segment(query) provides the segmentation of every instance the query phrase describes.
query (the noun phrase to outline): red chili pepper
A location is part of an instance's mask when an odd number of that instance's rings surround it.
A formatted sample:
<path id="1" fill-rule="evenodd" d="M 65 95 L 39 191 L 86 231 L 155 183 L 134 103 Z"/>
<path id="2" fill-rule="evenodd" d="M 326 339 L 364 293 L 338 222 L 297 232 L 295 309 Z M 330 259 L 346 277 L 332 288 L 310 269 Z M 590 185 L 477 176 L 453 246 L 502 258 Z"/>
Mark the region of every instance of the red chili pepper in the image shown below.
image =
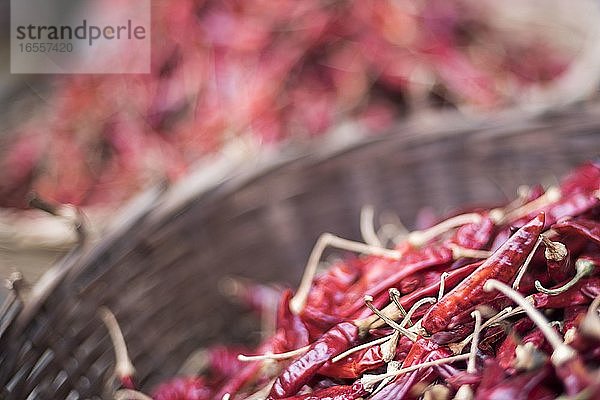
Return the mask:
<path id="1" fill-rule="evenodd" d="M 373 285 L 366 285 L 362 284 L 358 288 L 353 290 L 356 294 L 356 300 L 348 307 L 343 311 L 343 315 L 349 316 L 354 314 L 358 311 L 363 309 L 364 305 L 363 297 L 367 293 L 376 298 L 382 294 L 387 295 L 387 289 L 398 286 L 401 281 L 407 277 L 420 271 L 434 267 L 445 265 L 452 261 L 452 251 L 448 248 L 437 245 L 428 245 L 420 249 L 411 251 L 403 257 L 403 261 L 388 264 L 394 268 L 393 272 L 384 276 Z"/>
<path id="2" fill-rule="evenodd" d="M 318 370 L 318 374 L 334 378 L 356 378 L 366 371 L 374 369 L 383 366 L 385 363 L 380 345 L 376 345 L 356 352 L 335 363 L 328 361 Z"/>
<path id="3" fill-rule="evenodd" d="M 358 326 L 348 322 L 344 322 L 335 326 L 325 333 L 316 341 L 312 344 L 306 353 L 291 363 L 278 377 L 275 381 L 269 395 L 269 399 L 280 399 L 294 395 L 319 369 L 326 362 L 332 357 L 340 353 L 355 344 L 358 338 Z"/>
<path id="4" fill-rule="evenodd" d="M 383 366 L 386 362 L 380 345 L 375 345 L 351 354 L 335 363 L 328 361 L 319 369 L 318 374 L 325 376 L 336 378 L 357 378 L 365 372 Z M 414 343 L 404 335 L 399 340 L 396 349 L 396 355 L 393 360 L 399 361 L 403 361 Z"/>
<path id="5" fill-rule="evenodd" d="M 600 165 L 592 162 L 588 162 L 577 168 L 564 178 L 563 179 L 561 185 L 561 192 L 565 194 L 570 194 L 578 192 L 592 192 L 600 188 Z"/>
<path id="6" fill-rule="evenodd" d="M 478 223 L 474 223 L 466 224 L 458 228 L 454 235 L 450 240 L 450 242 L 465 248 L 478 250 L 484 248 L 489 242 L 496 228 L 494 222 L 486 215 L 482 215 L 482 220 Z"/>
<path id="7" fill-rule="evenodd" d="M 563 195 L 559 200 L 539 209 L 523 218 L 520 218 L 516 221 L 509 221 L 512 225 L 519 226 L 533 215 L 540 212 L 544 212 L 546 218 L 545 223 L 549 226 L 566 217 L 573 217 L 578 216 L 586 212 L 599 205 L 600 205 L 600 199 L 592 192 L 579 192 Z"/>
<path id="8" fill-rule="evenodd" d="M 568 248 L 567 251 L 567 255 L 561 260 L 556 260 L 551 258 L 546 260 L 547 265 L 548 275 L 551 280 L 556 283 L 562 282 L 568 279 L 569 275 L 573 272 L 574 268 L 571 259 Z"/>
<path id="9" fill-rule="evenodd" d="M 217 346 L 210 347 L 207 351 L 208 363 L 206 370 L 210 373 L 211 379 L 218 380 L 222 380 L 238 374 L 241 369 L 246 365 L 237 359 L 238 354 L 244 353 L 246 349 L 235 347 Z"/>
<path id="10" fill-rule="evenodd" d="M 355 400 L 360 399 L 368 393 L 359 381 L 350 386 L 343 386 L 341 385 L 315 391 L 311 393 L 293 396 L 284 398 L 283 400 Z"/>
<path id="11" fill-rule="evenodd" d="M 370 398 L 372 400 L 381 400 L 402 399 L 410 390 L 416 381 L 421 381 L 426 380 L 428 376 L 434 374 L 433 368 L 429 367 L 418 370 L 396 377 L 381 390 Z M 440 348 L 434 343 L 420 337 L 414 344 L 413 347 L 407 356 L 402 367 L 408 367 L 420 363 L 447 357 L 453 354 L 447 349 Z"/>
<path id="12" fill-rule="evenodd" d="M 440 283 L 439 281 L 428 286 L 401 297 L 400 300 L 401 305 L 406 309 L 408 309 L 414 305 L 417 301 L 423 298 L 437 295 L 439 291 Z M 479 267 L 484 262 L 482 261 L 467 265 L 453 271 L 449 272 L 445 279 L 445 287 L 453 287 L 460 282 Z M 384 294 L 381 294 L 379 298 L 376 298 L 374 302 L 378 307 L 390 301 L 387 293 Z M 356 319 L 360 319 L 365 318 L 372 314 L 371 311 L 367 309 L 368 310 L 362 310 L 360 314 L 356 315 Z M 416 312 L 413 316 L 418 317 L 420 313 Z"/>
<path id="13" fill-rule="evenodd" d="M 511 331 L 500 345 L 496 353 L 496 360 L 503 369 L 512 374 L 514 370 L 513 362 L 516 348 L 520 341 L 519 338 L 521 337 L 535 325 L 532 322 L 529 318 L 522 318 L 513 325 Z"/>
<path id="14" fill-rule="evenodd" d="M 540 385 L 551 375 L 551 371 L 549 367 L 545 367 L 534 371 L 525 373 L 513 377 L 503 378 L 501 373 L 500 380 L 497 384 L 490 387 L 483 386 L 483 382 L 478 389 L 477 394 L 477 399 L 485 400 L 502 399 L 525 400 L 532 398 L 530 395 L 538 385 Z"/>
<path id="15" fill-rule="evenodd" d="M 277 329 L 285 339 L 286 346 L 285 351 L 288 351 L 303 347 L 309 344 L 309 331 L 299 315 L 297 315 L 291 312 L 289 306 L 290 299 L 292 298 L 292 291 L 288 289 L 282 295 L 278 310 L 276 325 Z"/>
<path id="16" fill-rule="evenodd" d="M 572 233 L 583 236 L 587 239 L 592 241 L 600 245 L 600 224 L 596 221 L 581 218 L 571 219 L 559 222 L 558 222 L 552 226 L 552 229 L 560 233 Z"/>
<path id="17" fill-rule="evenodd" d="M 592 382 L 592 378 L 587 370 L 580 357 L 576 356 L 562 364 L 561 366 L 556 368 L 556 373 L 561 380 L 567 394 L 571 396 L 578 394 L 590 386 Z"/>
<path id="18" fill-rule="evenodd" d="M 582 279 L 571 288 L 559 295 L 551 295 L 543 293 L 536 293 L 532 295 L 535 307 L 544 309 L 551 308 L 564 308 L 576 305 L 589 304 L 598 295 L 600 295 L 600 277 L 590 277 Z"/>
<path id="19" fill-rule="evenodd" d="M 169 381 L 163 383 L 157 387 L 152 396 L 153 400 L 208 400 L 213 398 L 211 390 L 202 377 L 192 377 L 190 378 L 175 378 Z"/>
<path id="20" fill-rule="evenodd" d="M 539 236 L 544 226 L 544 214 L 540 214 L 521 228 L 487 259 L 467 278 L 455 287 L 443 297 L 441 301 L 432 306 L 422 319 L 422 326 L 428 333 L 435 333 L 445 329 L 454 315 L 465 309 L 470 309 L 478 303 L 489 300 L 497 295 L 484 292 L 483 286 L 488 279 L 496 279 L 503 282 L 508 282 L 513 280 L 516 273 L 534 247 Z"/>
<path id="21" fill-rule="evenodd" d="M 224 395 L 229 394 L 232 398 L 237 394 L 240 389 L 259 374 L 263 366 L 262 361 L 251 361 L 244 364 L 230 380 L 225 383 L 214 396 L 214 398 L 221 399 Z M 257 348 L 256 354 L 275 353 L 281 353 L 287 351 L 287 345 L 286 343 L 281 331 Z"/>

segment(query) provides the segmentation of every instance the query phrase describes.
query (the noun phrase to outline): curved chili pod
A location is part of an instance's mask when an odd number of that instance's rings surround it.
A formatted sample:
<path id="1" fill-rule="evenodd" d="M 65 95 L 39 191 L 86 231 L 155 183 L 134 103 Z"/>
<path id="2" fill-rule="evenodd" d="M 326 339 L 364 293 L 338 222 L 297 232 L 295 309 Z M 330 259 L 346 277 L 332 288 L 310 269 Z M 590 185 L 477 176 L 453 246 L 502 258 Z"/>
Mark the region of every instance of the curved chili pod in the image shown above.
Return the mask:
<path id="1" fill-rule="evenodd" d="M 559 233 L 574 233 L 583 236 L 588 239 L 596 243 L 596 244 L 600 244 L 600 224 L 596 221 L 580 218 L 558 222 L 551 227 Z"/>
<path id="2" fill-rule="evenodd" d="M 524 400 L 530 399 L 535 397 L 530 396 L 534 389 L 543 383 L 551 373 L 550 368 L 546 367 L 531 372 L 525 373 L 512 377 L 506 379 L 502 379 L 499 383 L 489 388 L 483 387 L 483 381 L 477 392 L 477 399 L 486 400 L 501 399 Z"/>
<path id="3" fill-rule="evenodd" d="M 416 382 L 425 380 L 429 376 L 435 373 L 434 368 L 430 367 L 413 371 L 395 378 L 380 391 L 370 398 L 372 400 L 382 400 L 403 399 Z M 402 366 L 406 367 L 420 363 L 447 357 L 452 354 L 448 349 L 443 348 L 439 348 L 436 344 L 429 340 L 420 338 L 414 343 L 413 347 L 407 356 Z"/>
<path id="4" fill-rule="evenodd" d="M 384 359 L 384 355 L 380 345 L 375 345 L 351 354 L 335 363 L 328 361 L 319 370 L 317 374 L 334 378 L 356 378 L 360 376 L 365 372 L 382 366 L 386 363 Z M 394 359 L 398 361 L 404 359 L 406 354 L 410 351 L 413 343 L 406 336 L 402 336 L 399 341 L 396 347 L 396 355 Z"/>
<path id="5" fill-rule="evenodd" d="M 406 254 L 403 258 L 403 262 L 395 264 L 394 272 L 379 280 L 373 285 L 365 287 L 364 285 L 359 287 L 359 291 L 355 301 L 343 311 L 344 315 L 352 315 L 364 308 L 364 294 L 367 293 L 376 298 L 382 294 L 387 296 L 387 289 L 398 286 L 401 281 L 407 277 L 424 270 L 450 263 L 452 260 L 452 252 L 449 248 L 437 245 L 429 245 L 416 250 L 411 250 L 410 254 Z"/>
<path id="6" fill-rule="evenodd" d="M 495 229 L 495 224 L 489 216 L 485 215 L 479 223 L 474 223 L 466 224 L 458 228 L 450 241 L 462 247 L 479 250 L 485 247 L 489 242 Z"/>
<path id="7" fill-rule="evenodd" d="M 281 400 L 353 400 L 360 399 L 368 393 L 360 382 L 357 382 L 350 386 L 335 386 L 328 388 L 315 391 L 311 393 L 287 397 Z"/>
<path id="8" fill-rule="evenodd" d="M 275 381 L 269 395 L 268 399 L 280 399 L 295 395 L 297 392 L 319 369 L 326 362 L 332 357 L 351 347 L 358 339 L 358 330 L 357 326 L 349 322 L 343 322 L 335 326 L 325 333 L 316 341 L 312 344 L 306 353 L 291 363 L 278 377 Z"/>
<path id="9" fill-rule="evenodd" d="M 570 173 L 563 179 L 562 178 L 561 189 L 562 193 L 587 192 L 597 191 L 600 186 L 600 164 L 592 162 L 587 162 L 580 166 Z"/>
<path id="10" fill-rule="evenodd" d="M 550 295 L 539 292 L 532 295 L 535 308 L 565 308 L 570 306 L 588 304 L 600 293 L 600 277 L 590 277 L 588 278 L 583 278 L 571 288 L 564 292 L 558 295 Z"/>
<path id="11" fill-rule="evenodd" d="M 289 307 L 290 300 L 292 297 L 292 291 L 287 288 L 282 295 L 277 314 L 276 327 L 281 333 L 285 339 L 286 348 L 285 350 L 287 351 L 303 347 L 309 344 L 309 331 L 299 315 L 292 313 Z"/>
<path id="12" fill-rule="evenodd" d="M 505 282 L 510 282 L 514 277 L 516 273 L 534 247 L 538 238 L 544 227 L 544 214 L 541 213 L 521 228 L 485 261 L 469 276 L 444 296 L 441 301 L 433 305 L 422 319 L 422 327 L 431 334 L 444 330 L 448 325 L 453 316 L 465 309 L 469 309 L 476 304 L 495 298 L 496 294 L 484 292 L 483 287 L 486 281 L 490 279 L 495 279 Z"/>
<path id="13" fill-rule="evenodd" d="M 414 291 L 400 298 L 401 305 L 406 309 L 408 309 L 414 305 L 417 301 L 425 297 L 434 296 L 438 294 L 440 285 L 440 281 L 439 281 L 423 288 Z M 445 285 L 448 289 L 456 285 L 479 267 L 484 262 L 482 261 L 466 265 L 450 272 L 445 279 Z M 386 304 L 389 302 L 389 297 L 388 293 L 382 293 L 373 303 L 378 306 Z M 367 317 L 372 314 L 371 310 L 366 309 L 355 315 L 355 319 L 362 319 Z M 418 312 L 413 315 L 416 317 L 420 314 Z"/>

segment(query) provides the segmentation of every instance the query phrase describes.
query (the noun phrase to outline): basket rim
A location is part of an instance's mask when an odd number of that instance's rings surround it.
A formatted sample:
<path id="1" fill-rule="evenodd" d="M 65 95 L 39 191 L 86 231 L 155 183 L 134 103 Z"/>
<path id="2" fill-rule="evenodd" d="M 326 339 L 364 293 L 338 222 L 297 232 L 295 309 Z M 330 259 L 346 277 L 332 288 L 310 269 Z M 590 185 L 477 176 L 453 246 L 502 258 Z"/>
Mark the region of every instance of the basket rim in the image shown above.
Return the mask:
<path id="1" fill-rule="evenodd" d="M 509 136 L 523 129 L 544 129 L 560 121 L 564 124 L 576 122 L 582 128 L 600 128 L 600 101 L 576 106 L 572 105 L 546 110 L 509 110 L 499 113 L 481 116 L 469 116 L 457 111 L 450 111 L 413 117 L 395 124 L 388 132 L 375 136 L 368 136 L 363 128 L 358 135 L 340 138 L 331 133 L 304 146 L 296 147 L 286 145 L 276 152 L 262 149 L 255 151 L 248 157 L 232 157 L 222 153 L 199 162 L 186 177 L 171 185 L 161 182 L 143 191 L 127 203 L 109 222 L 100 240 L 95 243 L 78 245 L 46 271 L 33 286 L 19 314 L 13 322 L 12 334 L 17 335 L 25 329 L 45 301 L 68 274 L 80 271 L 105 251 L 122 236 L 133 229 L 165 221 L 171 214 L 183 211 L 193 202 L 226 196 L 289 165 L 317 165 L 328 160 L 376 143 L 394 140 L 407 145 L 420 143 L 425 144 L 433 140 L 485 130 L 487 135 Z M 253 168 L 248 168 L 248 160 L 254 163 Z"/>

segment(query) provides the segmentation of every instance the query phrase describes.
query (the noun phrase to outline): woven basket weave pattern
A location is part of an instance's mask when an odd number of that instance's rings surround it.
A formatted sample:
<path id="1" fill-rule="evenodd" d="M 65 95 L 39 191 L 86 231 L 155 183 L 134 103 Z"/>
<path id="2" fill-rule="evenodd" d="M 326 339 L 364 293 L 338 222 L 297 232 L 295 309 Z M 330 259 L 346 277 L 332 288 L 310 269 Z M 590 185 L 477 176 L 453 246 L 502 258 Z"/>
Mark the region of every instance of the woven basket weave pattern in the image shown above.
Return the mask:
<path id="1" fill-rule="evenodd" d="M 27 312 L 8 324 L 15 312 L 5 316 L 1 335 L 0 378 L 3 399 L 54 399 L 101 398 L 114 362 L 110 340 L 96 313 L 99 306 L 107 305 L 120 321 L 137 371 L 137 380 L 145 390 L 175 373 L 187 356 L 202 345 L 217 341 L 257 341 L 256 323 L 218 294 L 219 279 L 226 275 L 240 275 L 259 280 L 297 283 L 309 252 L 320 233 L 327 231 L 349 238 L 359 239 L 358 219 L 361 206 L 372 203 L 379 210 L 395 210 L 403 221 L 411 222 L 419 207 L 426 205 L 441 211 L 467 203 L 501 202 L 521 184 L 541 182 L 550 176 L 560 176 L 573 166 L 600 153 L 600 110 L 596 107 L 536 117 L 509 117 L 495 121 L 469 122 L 452 116 L 436 128 L 399 128 L 398 134 L 377 138 L 345 150 L 274 165 L 250 179 L 233 179 L 201 193 L 171 212 L 160 214 L 161 200 L 119 232 L 108 235 L 96 248 L 71 255 L 58 268 L 64 271 L 34 305 L 26 307 Z"/>

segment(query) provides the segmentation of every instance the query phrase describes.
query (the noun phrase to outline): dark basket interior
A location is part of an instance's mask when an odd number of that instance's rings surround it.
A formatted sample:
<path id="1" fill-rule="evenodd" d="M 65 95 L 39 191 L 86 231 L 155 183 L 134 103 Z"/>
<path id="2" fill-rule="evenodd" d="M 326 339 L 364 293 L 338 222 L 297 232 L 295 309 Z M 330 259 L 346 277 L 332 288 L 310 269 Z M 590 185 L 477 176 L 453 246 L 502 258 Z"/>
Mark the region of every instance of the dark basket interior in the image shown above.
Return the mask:
<path id="1" fill-rule="evenodd" d="M 76 251 L 57 266 L 47 288 L 36 287 L 36 294 L 14 321 L 21 304 L 15 301 L 0 322 L 0 382 L 3 399 L 72 399 L 101 397 L 104 383 L 113 366 L 113 351 L 105 329 L 95 314 L 99 305 L 107 305 L 116 315 L 124 331 L 137 371 L 138 381 L 146 391 L 176 372 L 188 355 L 201 346 L 216 341 L 252 341 L 258 339 L 255 322 L 221 296 L 216 287 L 224 275 L 240 275 L 263 281 L 285 281 L 295 285 L 300 277 L 308 255 L 319 234 L 326 231 L 358 240 L 359 212 L 364 204 L 375 204 L 377 211 L 393 210 L 410 226 L 418 209 L 426 205 L 442 211 L 464 204 L 494 202 L 513 195 L 517 185 L 540 182 L 564 174 L 570 167 L 600 154 L 600 110 L 596 105 L 536 116 L 514 115 L 471 122 L 455 115 L 440 116 L 434 123 L 399 126 L 394 134 L 369 140 L 337 151 L 322 151 L 290 161 L 275 163 L 258 173 L 246 172 L 220 183 L 167 212 L 160 196 L 121 229 L 107 235 L 99 245 L 85 251 Z"/>

